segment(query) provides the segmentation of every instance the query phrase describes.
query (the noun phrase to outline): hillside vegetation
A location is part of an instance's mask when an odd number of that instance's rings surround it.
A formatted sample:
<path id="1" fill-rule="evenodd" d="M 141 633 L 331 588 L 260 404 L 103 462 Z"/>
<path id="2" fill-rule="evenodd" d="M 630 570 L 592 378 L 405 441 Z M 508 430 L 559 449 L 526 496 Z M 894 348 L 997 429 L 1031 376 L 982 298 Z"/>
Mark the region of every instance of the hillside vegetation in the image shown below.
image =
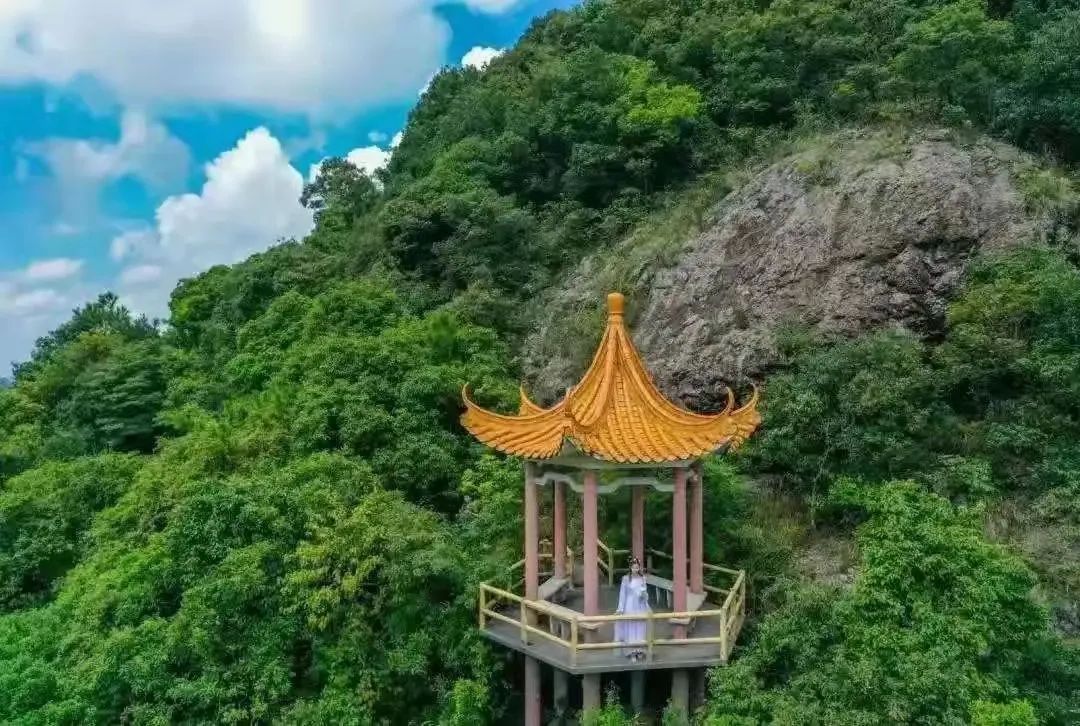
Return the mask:
<path id="1" fill-rule="evenodd" d="M 944 125 L 1010 142 L 1046 160 L 1027 177 L 1029 199 L 1059 215 L 1059 233 L 976 263 L 949 307 L 943 331 L 928 339 L 888 330 L 837 342 L 792 329 L 779 341 L 785 355 L 764 383 L 764 429 L 739 457 L 709 462 L 707 559 L 737 564 L 752 573 L 751 618 L 732 667 L 714 673 L 699 721 L 714 726 L 762 724 L 1071 724 L 1080 720 L 1080 653 L 1076 644 L 1080 548 L 1080 282 L 1075 164 L 1080 163 L 1080 8 L 1073 0 L 761 0 L 593 0 L 539 20 L 516 47 L 485 70 L 445 70 L 417 105 L 388 169 L 372 180 L 342 160 L 328 163 L 302 197 L 318 218 L 311 236 L 180 283 L 163 324 L 134 317 L 108 294 L 80 308 L 14 369 L 11 387 L 0 388 L 0 722 L 20 724 L 176 723 L 477 724 L 514 721 L 513 667 L 475 633 L 475 585 L 520 558 L 520 463 L 486 453 L 458 426 L 461 387 L 468 381 L 486 405 L 511 406 L 519 373 L 518 352 L 534 299 L 581 260 L 656 226 L 701 188 L 720 194 L 786 140 L 840 127 Z M 825 537 L 855 542 L 843 582 L 809 581 L 799 558 Z M 601 515 L 612 543 L 625 537 L 620 504 Z M 615 704 L 589 717 L 605 725 L 629 722 Z"/>

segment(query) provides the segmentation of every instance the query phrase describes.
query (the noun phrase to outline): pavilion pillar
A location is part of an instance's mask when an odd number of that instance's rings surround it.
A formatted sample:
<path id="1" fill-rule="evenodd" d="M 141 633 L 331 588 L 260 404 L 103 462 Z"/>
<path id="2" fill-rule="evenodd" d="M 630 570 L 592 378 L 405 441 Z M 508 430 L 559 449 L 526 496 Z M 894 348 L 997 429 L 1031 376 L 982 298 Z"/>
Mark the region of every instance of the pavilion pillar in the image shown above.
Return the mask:
<path id="1" fill-rule="evenodd" d="M 692 678 L 690 700 L 691 709 L 696 709 L 704 705 L 707 691 L 707 669 L 703 668 L 698 668 L 693 671 Z"/>
<path id="2" fill-rule="evenodd" d="M 687 489 L 688 469 L 681 467 L 674 471 L 673 512 L 673 543 L 672 547 L 673 577 L 673 610 L 677 612 L 687 612 Z M 672 671 L 671 706 L 685 713 L 689 713 L 690 683 L 690 672 L 686 669 L 677 669 Z M 677 639 L 686 637 L 686 626 L 677 624 L 673 629 L 673 637 Z"/>
<path id="3" fill-rule="evenodd" d="M 602 705 L 601 693 L 602 677 L 600 673 L 591 673 L 582 676 L 582 711 L 588 711 L 600 709 Z"/>
<path id="4" fill-rule="evenodd" d="M 553 670 L 553 703 L 555 714 L 555 719 L 554 723 L 561 725 L 565 723 L 569 715 L 569 676 L 567 672 L 555 667 Z"/>
<path id="5" fill-rule="evenodd" d="M 567 573 L 566 560 L 566 507 L 565 482 L 558 481 L 553 484 L 553 577 L 558 578 L 565 578 Z"/>
<path id="6" fill-rule="evenodd" d="M 688 669 L 677 669 L 672 671 L 672 683 L 671 698 L 670 702 L 673 710 L 682 711 L 684 715 L 689 713 L 690 685 L 690 673 Z"/>
<path id="7" fill-rule="evenodd" d="M 633 486 L 632 490 L 631 523 L 631 550 L 633 555 L 643 567 L 645 562 L 644 541 L 644 522 L 645 488 L 641 486 Z"/>
<path id="8" fill-rule="evenodd" d="M 584 615 L 599 615 L 598 530 L 598 487 L 596 471 L 588 470 L 584 472 L 583 497 L 583 546 L 582 550 L 584 577 Z"/>
<path id="9" fill-rule="evenodd" d="M 631 707 L 635 715 L 642 715 L 644 710 L 645 700 L 645 686 L 646 674 L 644 670 L 636 670 L 631 672 L 631 680 L 630 697 Z"/>
<path id="10" fill-rule="evenodd" d="M 541 726 L 542 716 L 540 663 L 535 657 L 525 656 L 525 707 L 524 722 L 525 726 Z"/>
<path id="11" fill-rule="evenodd" d="M 583 490 L 583 545 L 582 549 L 584 588 L 584 615 L 599 615 L 598 523 L 598 485 L 596 471 L 586 469 L 584 473 Z M 601 708 L 601 675 L 596 673 L 582 675 L 582 706 L 585 711 Z"/>
<path id="12" fill-rule="evenodd" d="M 673 611 L 685 613 L 687 605 L 687 468 L 681 467 L 675 470 L 672 508 L 673 514 L 672 562 L 673 570 Z M 686 634 L 685 626 L 675 626 L 673 634 L 675 638 L 684 638 Z"/>
<path id="13" fill-rule="evenodd" d="M 536 600 L 538 596 L 539 580 L 539 555 L 538 551 L 539 537 L 539 509 L 536 470 L 536 465 L 530 462 L 526 464 L 525 490 L 524 501 L 524 542 L 525 558 L 524 570 L 525 578 L 525 598 L 529 600 Z"/>
<path id="14" fill-rule="evenodd" d="M 690 482 L 689 511 L 690 543 L 690 589 L 693 593 L 700 594 L 704 592 L 703 542 L 703 480 L 700 465 L 695 465 Z"/>

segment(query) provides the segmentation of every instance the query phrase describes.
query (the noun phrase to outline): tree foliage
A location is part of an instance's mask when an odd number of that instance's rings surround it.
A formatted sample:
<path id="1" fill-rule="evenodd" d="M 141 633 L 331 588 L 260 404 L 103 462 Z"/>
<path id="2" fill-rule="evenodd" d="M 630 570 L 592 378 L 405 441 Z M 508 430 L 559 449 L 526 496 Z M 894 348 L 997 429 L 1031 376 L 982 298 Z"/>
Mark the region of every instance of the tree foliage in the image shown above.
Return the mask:
<path id="1" fill-rule="evenodd" d="M 1072 0 L 979 3 L 973 0 L 591 0 L 537 21 L 516 46 L 484 70 L 451 68 L 438 75 L 413 112 L 387 169 L 371 177 L 342 159 L 328 160 L 302 194 L 317 219 L 311 236 L 180 282 L 161 327 L 103 294 L 42 340 L 0 389 L 0 721 L 7 723 L 258 723 L 327 724 L 496 722 L 508 700 L 499 656 L 478 641 L 472 607 L 475 585 L 520 558 L 520 464 L 481 450 L 458 425 L 461 388 L 468 382 L 483 403 L 507 408 L 514 403 L 515 350 L 531 300 L 584 255 L 613 242 L 703 174 L 733 170 L 795 129 L 866 123 L 945 123 L 999 135 L 1069 164 L 1079 160 L 1078 11 Z M 1080 528 L 1080 275 L 1069 253 L 1044 249 L 986 261 L 972 270 L 940 341 L 891 332 L 849 341 L 790 342 L 790 364 L 766 381 L 764 429 L 737 464 L 709 463 L 709 557 L 744 564 L 751 572 L 753 618 L 734 666 L 714 676 L 707 724 L 1066 723 L 1076 714 L 1080 658 L 1048 632 L 1030 568 L 980 532 L 979 509 L 1007 496 L 1063 527 Z M 795 535 L 760 507 L 762 482 L 771 482 L 841 536 L 856 525 L 858 576 L 850 590 L 795 584 Z M 623 724 L 627 716 L 611 704 L 592 719 Z M 626 535 L 613 507 L 609 538 Z M 1062 228 L 1076 230 L 1075 212 L 1062 211 Z M 665 504 L 649 505 L 649 517 L 666 518 Z"/>
<path id="2" fill-rule="evenodd" d="M 965 723 L 970 709 L 991 712 L 991 707 L 976 704 L 1014 695 L 1033 644 L 1047 637 L 1045 615 L 1030 596 L 1034 576 L 1019 559 L 983 539 L 978 513 L 958 509 L 913 482 L 895 482 L 870 488 L 850 481 L 836 487 L 833 496 L 845 505 L 859 508 L 867 519 L 856 531 L 861 558 L 854 588 L 840 594 L 804 588 L 792 592 L 788 604 L 764 620 L 754 645 L 732 668 L 714 673 L 707 723 L 803 723 L 808 724 Z M 1042 713 L 1060 724 L 1068 714 Z"/>

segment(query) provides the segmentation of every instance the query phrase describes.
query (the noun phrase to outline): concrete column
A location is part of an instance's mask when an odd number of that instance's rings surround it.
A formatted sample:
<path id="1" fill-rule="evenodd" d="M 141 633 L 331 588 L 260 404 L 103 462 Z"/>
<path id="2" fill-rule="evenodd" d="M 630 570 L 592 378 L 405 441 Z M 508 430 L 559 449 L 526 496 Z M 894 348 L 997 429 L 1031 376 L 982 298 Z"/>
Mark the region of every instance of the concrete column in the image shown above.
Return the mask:
<path id="1" fill-rule="evenodd" d="M 582 710 L 587 711 L 601 708 L 602 704 L 601 690 L 602 678 L 600 673 L 583 675 L 582 680 Z"/>
<path id="2" fill-rule="evenodd" d="M 539 583 L 539 560 L 538 555 L 539 533 L 539 515 L 538 496 L 536 480 L 536 464 L 526 463 L 524 506 L 525 594 L 525 598 L 532 600 L 537 599 Z"/>
<path id="3" fill-rule="evenodd" d="M 598 488 L 596 472 L 591 470 L 584 473 L 583 500 L 583 543 L 582 554 L 584 562 L 584 610 L 586 615 L 599 615 L 599 573 L 597 560 L 598 550 Z"/>
<path id="4" fill-rule="evenodd" d="M 691 480 L 689 506 L 690 546 L 690 567 L 689 574 L 691 591 L 699 594 L 704 592 L 703 543 L 703 481 L 700 467 L 695 467 L 694 474 Z"/>
<path id="5" fill-rule="evenodd" d="M 525 662 L 525 707 L 524 722 L 525 726 L 541 726 L 542 715 L 541 692 L 540 661 L 526 655 Z"/>
<path id="6" fill-rule="evenodd" d="M 677 669 L 672 671 L 672 680 L 671 703 L 672 707 L 685 713 L 689 714 L 689 671 L 685 669 Z"/>
<path id="7" fill-rule="evenodd" d="M 673 609 L 678 612 L 685 612 L 687 604 L 687 468 L 679 468 L 675 470 L 673 500 Z M 690 675 L 687 669 L 677 669 L 672 672 L 671 704 L 674 708 L 688 714 L 690 694 Z M 686 630 L 684 626 L 674 626 L 673 638 L 686 638 Z"/>
<path id="8" fill-rule="evenodd" d="M 645 683 L 646 673 L 642 670 L 637 670 L 631 672 L 631 678 L 630 699 L 633 712 L 637 715 L 641 715 L 644 709 L 645 699 Z"/>
<path id="9" fill-rule="evenodd" d="M 672 553 L 673 573 L 673 611 L 686 612 L 687 603 L 687 468 L 677 468 L 674 474 L 674 487 L 672 508 L 673 514 L 673 549 Z M 677 638 L 685 638 L 685 627 L 675 626 L 673 635 Z"/>
<path id="10" fill-rule="evenodd" d="M 707 669 L 703 668 L 698 668 L 693 670 L 692 674 L 691 699 L 691 707 L 695 709 L 703 705 L 706 699 L 707 681 Z"/>
<path id="11" fill-rule="evenodd" d="M 556 667 L 553 671 L 553 702 L 555 713 L 555 723 L 560 725 L 565 723 L 569 715 L 569 675 Z"/>
<path id="12" fill-rule="evenodd" d="M 557 578 L 562 578 L 566 576 L 566 507 L 565 482 L 554 482 L 553 487 L 553 559 L 553 575 Z"/>
<path id="13" fill-rule="evenodd" d="M 633 555 L 644 566 L 645 562 L 644 541 L 644 511 L 645 487 L 635 485 L 632 489 L 631 536 L 631 550 Z"/>

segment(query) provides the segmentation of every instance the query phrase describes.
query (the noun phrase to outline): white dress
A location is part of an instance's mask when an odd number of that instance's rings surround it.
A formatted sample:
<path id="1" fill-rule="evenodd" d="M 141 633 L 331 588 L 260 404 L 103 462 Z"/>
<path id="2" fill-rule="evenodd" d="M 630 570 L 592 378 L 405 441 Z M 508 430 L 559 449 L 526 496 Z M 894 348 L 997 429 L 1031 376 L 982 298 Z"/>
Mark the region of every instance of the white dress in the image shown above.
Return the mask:
<path id="1" fill-rule="evenodd" d="M 621 580 L 618 612 L 625 614 L 647 613 L 651 612 L 648 602 L 647 585 L 643 576 L 633 576 L 627 573 Z M 645 642 L 646 636 L 646 620 L 620 620 L 615 622 L 614 632 L 616 642 L 629 643 Z M 626 654 L 643 649 L 640 645 L 629 649 L 623 649 Z"/>

